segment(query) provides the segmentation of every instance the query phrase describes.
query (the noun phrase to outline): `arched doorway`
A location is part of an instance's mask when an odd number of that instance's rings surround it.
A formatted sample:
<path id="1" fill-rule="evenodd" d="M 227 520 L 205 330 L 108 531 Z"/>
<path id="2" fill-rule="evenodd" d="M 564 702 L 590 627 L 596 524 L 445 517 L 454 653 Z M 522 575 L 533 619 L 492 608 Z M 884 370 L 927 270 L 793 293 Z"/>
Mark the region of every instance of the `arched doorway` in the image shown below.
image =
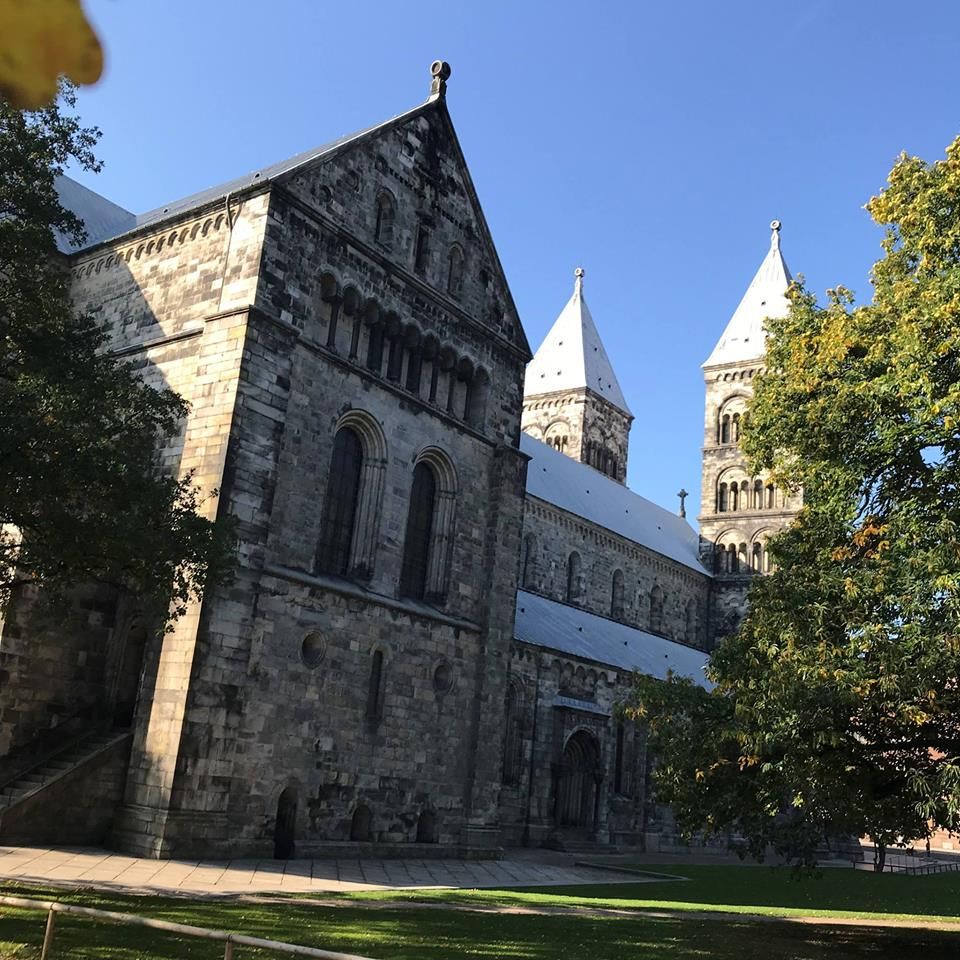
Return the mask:
<path id="1" fill-rule="evenodd" d="M 147 629 L 141 621 L 136 620 L 130 626 L 127 632 L 120 660 L 117 678 L 114 714 L 114 725 L 120 727 L 129 727 L 132 723 L 140 691 L 140 682 L 147 643 Z"/>
<path id="2" fill-rule="evenodd" d="M 278 800 L 274 836 L 274 858 L 279 859 L 289 859 L 293 857 L 295 849 L 295 832 L 297 805 L 297 795 L 295 787 L 289 786 L 283 790 Z"/>
<path id="3" fill-rule="evenodd" d="M 559 769 L 557 789 L 557 826 L 570 827 L 590 830 L 594 829 L 597 811 L 597 797 L 602 775 L 600 749 L 595 737 L 582 729 L 571 735 L 564 748 Z"/>

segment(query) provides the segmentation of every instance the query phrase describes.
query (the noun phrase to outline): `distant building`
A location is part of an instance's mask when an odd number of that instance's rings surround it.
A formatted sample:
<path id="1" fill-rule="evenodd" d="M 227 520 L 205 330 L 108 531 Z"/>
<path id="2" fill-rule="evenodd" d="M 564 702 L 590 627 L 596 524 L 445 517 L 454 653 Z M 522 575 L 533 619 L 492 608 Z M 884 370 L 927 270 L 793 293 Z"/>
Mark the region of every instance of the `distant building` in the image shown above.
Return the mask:
<path id="1" fill-rule="evenodd" d="M 224 857 L 359 852 L 482 855 L 501 844 L 653 844 L 673 828 L 648 791 L 649 763 L 642 730 L 616 717 L 635 669 L 662 678 L 671 670 L 700 680 L 713 640 L 742 614 L 748 576 L 765 569 L 764 537 L 788 521 L 795 506 L 742 469 L 735 426 L 763 354 L 762 318 L 780 308 L 789 275 L 775 245 L 708 363 L 702 538 L 684 520 L 625 487 L 631 414 L 584 298 L 582 269 L 566 306 L 533 360 L 444 100 L 449 67 L 437 62 L 428 101 L 379 125 L 146 214 L 134 215 L 64 177 L 61 196 L 88 224 L 88 244 L 67 254 L 76 306 L 99 319 L 115 352 L 138 365 L 148 383 L 172 387 L 190 402 L 190 414 L 163 461 L 218 494 L 205 509 L 236 518 L 240 541 L 234 576 L 162 635 L 152 612 L 103 588 L 79 589 L 72 616 L 53 623 L 40 616 L 28 591 L 12 601 L 0 634 L 1 838 L 8 842 L 105 842 L 139 855 Z"/>

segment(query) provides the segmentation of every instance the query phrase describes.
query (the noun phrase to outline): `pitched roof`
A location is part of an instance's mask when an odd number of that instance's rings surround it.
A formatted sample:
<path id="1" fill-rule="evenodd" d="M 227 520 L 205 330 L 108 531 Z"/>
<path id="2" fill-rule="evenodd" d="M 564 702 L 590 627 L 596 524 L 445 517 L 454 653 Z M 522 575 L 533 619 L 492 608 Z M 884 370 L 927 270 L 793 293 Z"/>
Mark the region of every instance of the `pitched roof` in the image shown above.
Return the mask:
<path id="1" fill-rule="evenodd" d="M 84 246 L 91 246 L 132 229 L 138 224 L 136 215 L 112 202 L 106 198 L 65 175 L 56 178 L 55 185 L 61 204 L 83 221 L 87 234 L 87 238 Z M 57 234 L 57 248 L 63 253 L 67 253 L 74 249 L 66 237 Z"/>
<path id="2" fill-rule="evenodd" d="M 624 670 L 634 670 L 664 680 L 668 672 L 692 678 L 703 687 L 710 686 L 703 673 L 709 658 L 706 653 L 604 617 L 524 591 L 518 591 L 514 635 L 517 640 Z"/>
<path id="3" fill-rule="evenodd" d="M 779 234 L 781 223 L 775 219 L 771 224 L 772 233 L 770 249 L 708 359 L 704 362 L 703 367 L 707 367 L 762 358 L 765 352 L 764 320 L 768 317 L 784 317 L 790 305 L 785 294 L 793 279 L 780 251 Z"/>
<path id="4" fill-rule="evenodd" d="M 573 294 L 536 352 L 526 371 L 525 392 L 526 397 L 567 389 L 588 388 L 628 414 L 630 411 L 583 295 L 583 269 L 577 268 Z"/>
<path id="5" fill-rule="evenodd" d="M 519 449 L 531 458 L 527 468 L 527 493 L 596 524 L 705 575 L 709 575 L 699 561 L 699 536 L 686 520 L 635 493 L 623 485 L 522 432 Z"/>
<path id="6" fill-rule="evenodd" d="M 158 223 L 250 187 L 260 186 L 299 169 L 353 142 L 410 118 L 427 108 L 433 102 L 433 97 L 426 102 L 383 122 L 295 155 L 252 172 L 171 202 L 142 214 L 132 214 L 66 176 L 59 179 L 57 186 L 62 204 L 85 220 L 88 236 L 86 243 L 81 248 L 66 248 L 63 252 L 75 252 L 115 238 L 134 229 Z M 108 208 L 123 212 L 126 217 L 107 215 Z"/>

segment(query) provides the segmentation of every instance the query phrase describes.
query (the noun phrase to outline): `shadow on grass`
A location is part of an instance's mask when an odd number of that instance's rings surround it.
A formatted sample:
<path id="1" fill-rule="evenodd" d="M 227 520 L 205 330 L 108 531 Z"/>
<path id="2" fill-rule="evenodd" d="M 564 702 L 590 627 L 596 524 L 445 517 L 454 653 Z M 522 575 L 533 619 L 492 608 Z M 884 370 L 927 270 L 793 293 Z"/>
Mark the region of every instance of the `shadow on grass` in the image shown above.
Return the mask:
<path id="1" fill-rule="evenodd" d="M 192 901 L 168 898 L 123 896 L 83 891 L 21 888 L 7 892 L 138 914 L 390 960 L 452 960 L 457 957 L 517 960 L 697 960 L 709 957 L 721 960 L 846 960 L 869 957 L 922 957 L 926 960 L 954 960 L 960 953 L 960 934 L 881 928 L 801 924 L 781 921 L 707 920 L 679 918 L 603 918 L 568 915 L 490 915 L 444 910 L 390 908 L 373 910 L 357 904 L 319 908 L 306 903 L 253 904 L 234 901 Z M 211 960 L 223 956 L 222 944 L 176 937 L 151 930 L 95 923 L 87 918 L 59 917 L 53 960 Z M 45 917 L 41 912 L 0 909 L 0 959 L 36 960 L 42 940 Z M 237 948 L 234 960 L 260 960 L 274 954 Z"/>

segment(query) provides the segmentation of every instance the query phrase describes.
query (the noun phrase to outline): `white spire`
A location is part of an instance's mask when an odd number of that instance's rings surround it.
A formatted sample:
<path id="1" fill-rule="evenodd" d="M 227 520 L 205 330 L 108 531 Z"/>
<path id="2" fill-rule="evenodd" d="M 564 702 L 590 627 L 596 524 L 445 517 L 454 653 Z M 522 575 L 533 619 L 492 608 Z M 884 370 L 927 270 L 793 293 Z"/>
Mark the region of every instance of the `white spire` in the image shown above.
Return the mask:
<path id="1" fill-rule="evenodd" d="M 710 356 L 702 366 L 707 367 L 762 358 L 765 352 L 764 320 L 768 317 L 783 317 L 790 306 L 785 294 L 792 281 L 792 277 L 780 251 L 780 220 L 773 220 L 770 225 L 772 232 L 770 248 L 766 256 Z"/>
<path id="2" fill-rule="evenodd" d="M 583 296 L 584 268 L 578 267 L 575 272 L 574 292 L 526 369 L 525 397 L 569 389 L 588 388 L 629 415 L 630 411 Z"/>

